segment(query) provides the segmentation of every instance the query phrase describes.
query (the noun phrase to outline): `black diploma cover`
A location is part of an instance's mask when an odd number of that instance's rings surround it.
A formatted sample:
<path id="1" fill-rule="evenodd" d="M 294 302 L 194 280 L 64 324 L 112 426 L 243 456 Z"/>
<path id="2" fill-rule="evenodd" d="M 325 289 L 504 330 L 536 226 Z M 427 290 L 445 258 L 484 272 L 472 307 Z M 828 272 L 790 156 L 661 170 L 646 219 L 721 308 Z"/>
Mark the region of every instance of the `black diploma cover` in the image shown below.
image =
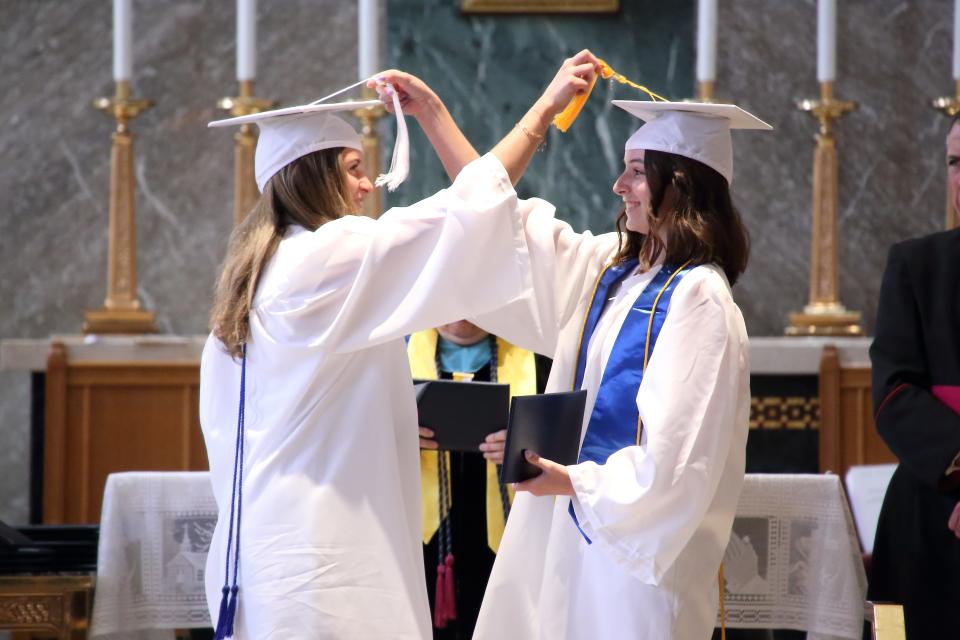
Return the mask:
<path id="1" fill-rule="evenodd" d="M 414 380 L 417 402 L 419 425 L 433 430 L 439 449 L 470 452 L 479 452 L 479 446 L 490 433 L 504 429 L 508 422 L 509 384 L 442 380 Z"/>
<path id="2" fill-rule="evenodd" d="M 503 484 L 523 481 L 535 477 L 541 473 L 540 469 L 526 461 L 523 451 L 530 450 L 543 457 L 562 465 L 576 464 L 578 456 L 586 396 L 586 390 L 514 397 L 512 402 L 500 480 Z"/>

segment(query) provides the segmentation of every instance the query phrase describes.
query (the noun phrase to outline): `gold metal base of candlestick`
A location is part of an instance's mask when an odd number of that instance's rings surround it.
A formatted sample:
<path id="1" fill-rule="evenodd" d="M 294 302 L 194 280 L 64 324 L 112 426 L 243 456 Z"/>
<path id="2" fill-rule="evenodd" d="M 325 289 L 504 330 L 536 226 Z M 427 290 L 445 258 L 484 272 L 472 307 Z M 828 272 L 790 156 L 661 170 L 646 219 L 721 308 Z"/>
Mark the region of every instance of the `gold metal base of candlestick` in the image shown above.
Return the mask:
<path id="1" fill-rule="evenodd" d="M 239 95 L 234 97 L 226 97 L 219 100 L 216 106 L 226 111 L 233 117 L 238 117 L 262 112 L 275 107 L 276 101 L 255 97 L 253 94 L 253 80 L 244 80 L 239 82 Z"/>
<path id="2" fill-rule="evenodd" d="M 822 82 L 820 99 L 805 99 L 797 102 L 797 109 L 808 113 L 820 122 L 820 135 L 832 135 L 831 126 L 833 121 L 846 114 L 858 108 L 856 101 L 840 100 L 833 97 L 833 82 Z"/>
<path id="3" fill-rule="evenodd" d="M 127 122 L 153 106 L 153 100 L 131 97 L 129 81 L 117 81 L 115 95 L 110 97 L 97 97 L 93 102 L 94 107 L 109 116 L 113 116 L 117 122 L 117 132 L 121 133 L 127 130 Z"/>
<path id="4" fill-rule="evenodd" d="M 705 103 L 710 103 L 715 102 L 715 81 L 698 81 L 698 92 L 697 101 Z"/>
<path id="5" fill-rule="evenodd" d="M 257 136 L 251 124 L 243 124 L 234 136 L 235 143 L 234 152 L 234 224 L 239 224 L 257 201 L 260 194 L 255 179 L 254 161 Z M 239 81 L 239 95 L 235 97 L 225 97 L 218 101 L 218 107 L 227 111 L 233 118 L 262 112 L 275 107 L 276 101 L 255 97 L 253 93 L 253 80 Z"/>
<path id="6" fill-rule="evenodd" d="M 681 102 L 696 104 L 729 104 L 729 101 L 718 99 L 715 90 L 715 81 L 697 81 L 697 92 L 696 97 L 682 99 Z"/>
<path id="7" fill-rule="evenodd" d="M 352 113 L 361 122 L 361 135 L 364 154 L 364 167 L 367 177 L 373 182 L 380 173 L 380 144 L 377 129 L 377 123 L 387 112 L 383 105 L 356 109 Z M 363 200 L 362 214 L 376 219 L 383 212 L 382 193 L 380 189 L 376 189 Z M 368 87 L 363 87 L 362 96 L 364 100 L 376 99 L 377 95 L 375 90 Z"/>
<path id="8" fill-rule="evenodd" d="M 955 80 L 955 92 L 954 96 L 950 96 L 938 97 L 931 101 L 931 105 L 942 112 L 947 116 L 951 118 L 960 113 L 960 80 Z"/>
<path id="9" fill-rule="evenodd" d="M 931 101 L 931 106 L 941 111 L 949 117 L 953 117 L 959 113 L 960 113 L 960 97 L 939 97 Z"/>
<path id="10" fill-rule="evenodd" d="M 94 310 L 86 310 L 84 315 L 85 319 L 82 329 L 83 334 L 140 334 L 157 333 L 157 328 L 155 324 L 155 313 L 140 309 L 118 309 L 102 308 Z"/>
<path id="11" fill-rule="evenodd" d="M 803 312 L 789 314 L 790 324 L 785 331 L 785 335 L 790 336 L 862 336 L 864 332 L 861 326 L 861 313 L 854 311 L 850 311 L 840 304 L 833 304 L 829 305 L 809 305 L 805 307 Z"/>
<path id="12" fill-rule="evenodd" d="M 838 192 L 838 165 L 836 143 L 831 129 L 833 121 L 856 108 L 856 102 L 834 99 L 832 82 L 822 82 L 820 100 L 805 100 L 798 102 L 797 107 L 817 119 L 820 125 L 814 153 L 809 302 L 800 313 L 792 313 L 784 333 L 788 336 L 832 335 L 855 336 L 863 335 L 860 312 L 846 310 L 839 299 L 839 239 L 837 227 Z"/>
<path id="13" fill-rule="evenodd" d="M 949 118 L 955 117 L 960 111 L 960 79 L 955 82 L 956 87 L 954 96 L 947 96 L 939 97 L 931 101 L 931 106 L 939 110 Z M 944 219 L 944 226 L 946 230 L 951 230 L 957 226 L 960 213 L 954 208 L 950 182 L 948 178 L 946 186 L 946 199 Z"/>
<path id="14" fill-rule="evenodd" d="M 116 121 L 116 128 L 112 135 L 107 270 L 107 294 L 102 308 L 86 311 L 82 332 L 107 334 L 156 333 L 154 314 L 141 308 L 137 293 L 135 194 L 133 138 L 128 126 L 130 121 L 152 105 L 152 101 L 132 97 L 128 81 L 117 81 L 114 96 L 98 98 L 92 104 Z"/>

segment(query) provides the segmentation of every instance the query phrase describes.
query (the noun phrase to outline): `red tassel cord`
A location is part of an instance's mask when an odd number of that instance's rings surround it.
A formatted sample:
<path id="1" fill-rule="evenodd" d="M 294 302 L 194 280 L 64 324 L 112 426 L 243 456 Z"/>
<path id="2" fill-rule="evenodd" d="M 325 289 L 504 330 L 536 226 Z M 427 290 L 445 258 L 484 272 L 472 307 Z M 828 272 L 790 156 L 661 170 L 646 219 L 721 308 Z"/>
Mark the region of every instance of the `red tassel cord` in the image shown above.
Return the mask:
<path id="1" fill-rule="evenodd" d="M 446 628 L 447 619 L 445 615 L 446 611 L 446 597 L 447 593 L 446 568 L 445 564 L 442 563 L 437 566 L 437 574 L 435 595 L 434 608 L 434 616 L 433 623 L 436 628 L 441 629 Z"/>
<path id="2" fill-rule="evenodd" d="M 454 562 L 454 557 L 452 553 L 452 535 L 450 517 L 450 509 L 451 505 L 449 476 L 445 451 L 438 451 L 439 498 L 440 522 L 437 534 L 438 551 L 439 549 L 434 604 L 434 615 L 433 619 L 434 627 L 438 629 L 445 629 L 448 623 L 456 619 L 456 586 L 453 568 Z"/>
<path id="3" fill-rule="evenodd" d="M 446 593 L 444 603 L 446 610 L 444 615 L 447 621 L 453 621 L 457 619 L 456 598 L 455 592 L 456 584 L 454 574 L 454 555 L 448 552 L 444 562 L 446 570 Z"/>

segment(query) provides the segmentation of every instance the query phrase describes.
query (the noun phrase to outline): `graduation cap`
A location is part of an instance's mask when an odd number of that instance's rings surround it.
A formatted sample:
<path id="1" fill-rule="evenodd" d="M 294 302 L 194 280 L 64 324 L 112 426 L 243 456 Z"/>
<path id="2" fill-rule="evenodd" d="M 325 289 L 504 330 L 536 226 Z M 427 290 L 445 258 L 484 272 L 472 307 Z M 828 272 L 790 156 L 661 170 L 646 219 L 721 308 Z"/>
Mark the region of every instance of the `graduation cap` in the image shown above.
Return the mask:
<path id="1" fill-rule="evenodd" d="M 210 122 L 208 127 L 222 127 L 256 123 L 260 130 L 255 156 L 255 175 L 258 188 L 262 193 L 268 180 L 287 165 L 299 158 L 319 150 L 342 147 L 363 150 L 360 134 L 347 122 L 335 114 L 342 112 L 378 106 L 382 104 L 380 100 L 372 100 L 329 103 L 324 101 L 357 86 L 352 85 L 311 103 Z M 409 169 L 408 135 L 397 93 L 391 85 L 385 84 L 380 93 L 392 99 L 397 122 L 397 134 L 390 170 L 376 178 L 376 186 L 387 186 L 391 192 L 406 179 Z"/>
<path id="2" fill-rule="evenodd" d="M 730 129 L 772 130 L 772 126 L 737 106 L 730 104 L 696 103 L 661 101 L 644 101 L 612 100 L 613 104 L 645 122 L 626 142 L 625 150 L 649 150 L 667 152 L 696 160 L 714 169 L 731 184 L 733 173 L 733 157 Z"/>

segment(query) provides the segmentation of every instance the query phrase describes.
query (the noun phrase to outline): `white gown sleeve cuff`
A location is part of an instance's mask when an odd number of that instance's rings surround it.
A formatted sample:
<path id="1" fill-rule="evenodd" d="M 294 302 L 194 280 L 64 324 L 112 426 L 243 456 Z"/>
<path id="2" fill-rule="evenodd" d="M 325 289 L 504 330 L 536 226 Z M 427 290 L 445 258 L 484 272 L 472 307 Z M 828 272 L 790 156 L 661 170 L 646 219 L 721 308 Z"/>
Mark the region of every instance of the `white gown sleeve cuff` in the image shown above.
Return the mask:
<path id="1" fill-rule="evenodd" d="M 595 494 L 600 481 L 601 467 L 592 461 L 568 466 L 567 470 L 575 493 L 571 500 L 572 506 L 581 530 L 592 543 L 598 546 L 616 562 L 642 582 L 648 584 L 657 585 L 661 576 L 656 575 L 653 558 L 636 553 L 628 549 L 613 535 L 601 523 L 592 507 L 591 497 Z"/>

